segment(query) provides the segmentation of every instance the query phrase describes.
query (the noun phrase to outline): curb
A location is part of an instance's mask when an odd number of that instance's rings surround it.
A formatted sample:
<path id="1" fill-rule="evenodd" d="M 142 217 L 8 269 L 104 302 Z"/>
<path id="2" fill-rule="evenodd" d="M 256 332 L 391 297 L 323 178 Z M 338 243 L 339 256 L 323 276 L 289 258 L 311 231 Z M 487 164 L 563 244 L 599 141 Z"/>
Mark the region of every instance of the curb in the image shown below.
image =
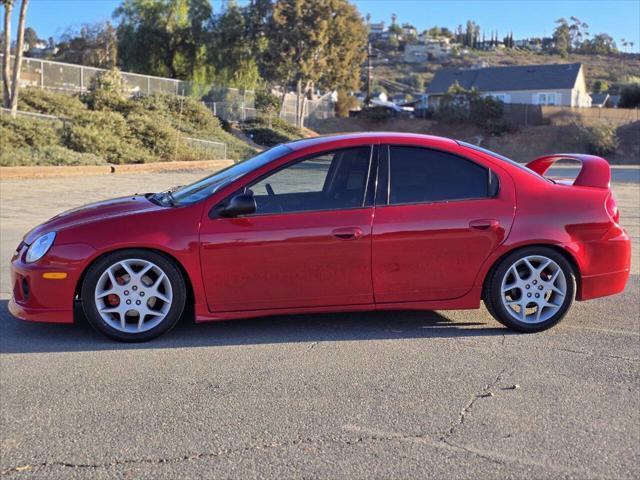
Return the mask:
<path id="1" fill-rule="evenodd" d="M 160 162 L 144 164 L 109 165 L 65 166 L 34 166 L 0 167 L 0 180 L 27 179 L 49 178 L 73 176 L 96 176 L 118 174 L 146 173 L 167 171 L 190 170 L 207 170 L 216 171 L 233 164 L 233 160 L 205 160 L 203 161 L 192 161 Z"/>

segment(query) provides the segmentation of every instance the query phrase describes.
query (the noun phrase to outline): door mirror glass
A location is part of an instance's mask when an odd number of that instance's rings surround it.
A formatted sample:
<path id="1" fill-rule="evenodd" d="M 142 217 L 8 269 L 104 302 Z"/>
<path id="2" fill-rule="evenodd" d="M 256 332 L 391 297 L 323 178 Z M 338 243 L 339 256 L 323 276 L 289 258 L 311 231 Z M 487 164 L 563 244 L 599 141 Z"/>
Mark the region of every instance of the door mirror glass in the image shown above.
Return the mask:
<path id="1" fill-rule="evenodd" d="M 252 214 L 256 212 L 256 203 L 253 195 L 244 193 L 246 194 L 240 194 L 233 197 L 229 200 L 228 204 L 224 206 L 217 212 L 219 217 L 236 217 L 242 215 Z"/>

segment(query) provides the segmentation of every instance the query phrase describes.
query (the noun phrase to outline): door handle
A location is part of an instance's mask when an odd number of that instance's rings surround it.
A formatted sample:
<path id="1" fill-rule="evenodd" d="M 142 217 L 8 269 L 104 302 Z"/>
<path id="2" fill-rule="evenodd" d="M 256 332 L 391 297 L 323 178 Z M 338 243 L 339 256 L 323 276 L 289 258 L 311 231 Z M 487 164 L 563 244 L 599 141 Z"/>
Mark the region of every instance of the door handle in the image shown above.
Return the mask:
<path id="1" fill-rule="evenodd" d="M 500 225 L 498 220 L 494 219 L 478 219 L 470 222 L 469 225 L 470 228 L 478 230 L 496 230 Z"/>
<path id="2" fill-rule="evenodd" d="M 343 240 L 355 240 L 360 238 L 363 233 L 361 228 L 357 227 L 347 227 L 345 228 L 340 228 L 333 230 L 332 235 L 337 238 Z"/>

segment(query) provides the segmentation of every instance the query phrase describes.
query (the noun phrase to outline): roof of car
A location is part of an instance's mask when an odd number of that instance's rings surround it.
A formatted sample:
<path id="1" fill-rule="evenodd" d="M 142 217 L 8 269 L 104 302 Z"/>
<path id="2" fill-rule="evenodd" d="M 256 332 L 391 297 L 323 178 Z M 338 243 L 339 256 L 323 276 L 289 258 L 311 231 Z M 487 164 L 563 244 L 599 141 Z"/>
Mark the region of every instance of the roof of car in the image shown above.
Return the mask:
<path id="1" fill-rule="evenodd" d="M 306 138 L 285 144 L 293 150 L 300 150 L 319 145 L 338 143 L 348 143 L 353 142 L 353 144 L 370 142 L 381 143 L 392 143 L 396 142 L 421 144 L 422 145 L 429 144 L 434 146 L 439 145 L 445 145 L 454 146 L 458 143 L 451 139 L 443 137 L 410 133 L 394 132 L 358 132 L 354 133 L 349 133 L 328 135 Z"/>

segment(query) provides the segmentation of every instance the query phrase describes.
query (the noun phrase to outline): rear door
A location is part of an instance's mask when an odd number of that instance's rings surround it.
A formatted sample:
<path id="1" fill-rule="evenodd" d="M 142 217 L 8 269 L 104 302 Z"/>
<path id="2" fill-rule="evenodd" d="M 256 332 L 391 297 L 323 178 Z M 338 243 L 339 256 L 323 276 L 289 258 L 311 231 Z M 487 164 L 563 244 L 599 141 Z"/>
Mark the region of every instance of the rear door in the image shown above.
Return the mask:
<path id="1" fill-rule="evenodd" d="M 378 196 L 373 230 L 372 265 L 375 301 L 379 303 L 421 301 L 448 299 L 460 297 L 469 291 L 483 262 L 504 239 L 511 227 L 515 207 L 512 182 L 506 173 L 501 174 L 483 164 L 446 152 L 411 146 L 390 146 L 382 148 L 385 153 L 380 168 L 386 175 L 381 175 L 379 180 L 388 187 L 377 189 L 384 194 Z"/>
<path id="2" fill-rule="evenodd" d="M 373 198 L 366 193 L 371 189 L 372 146 L 365 146 L 325 152 L 297 160 L 241 188 L 239 192 L 253 193 L 258 208 L 255 214 L 234 218 L 205 218 L 201 227 L 201 260 L 207 299 L 211 312 L 368 304 L 373 303 L 371 272 L 371 231 L 373 215 Z"/>

